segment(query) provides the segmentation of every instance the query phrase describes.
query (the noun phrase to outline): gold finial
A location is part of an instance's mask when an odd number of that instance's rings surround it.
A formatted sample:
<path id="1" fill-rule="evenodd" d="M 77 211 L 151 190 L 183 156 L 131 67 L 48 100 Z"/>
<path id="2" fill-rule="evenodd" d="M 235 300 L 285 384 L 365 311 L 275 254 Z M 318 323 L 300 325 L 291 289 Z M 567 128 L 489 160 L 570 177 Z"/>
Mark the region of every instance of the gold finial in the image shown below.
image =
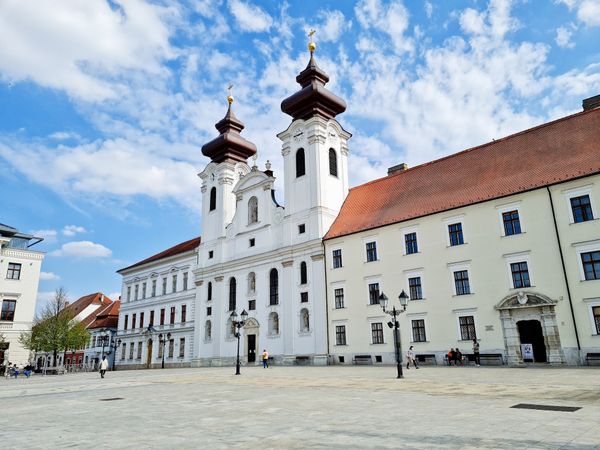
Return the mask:
<path id="1" fill-rule="evenodd" d="M 228 94 L 229 94 L 227 98 L 228 104 L 231 105 L 234 101 L 234 97 L 232 96 L 232 92 L 233 84 L 229 85 L 227 89 L 228 89 Z"/>
<path id="2" fill-rule="evenodd" d="M 309 40 L 308 47 L 309 51 L 311 54 L 314 53 L 315 49 L 316 49 L 316 45 L 313 40 L 313 35 L 317 32 L 313 29 L 311 29 L 308 34 Z"/>

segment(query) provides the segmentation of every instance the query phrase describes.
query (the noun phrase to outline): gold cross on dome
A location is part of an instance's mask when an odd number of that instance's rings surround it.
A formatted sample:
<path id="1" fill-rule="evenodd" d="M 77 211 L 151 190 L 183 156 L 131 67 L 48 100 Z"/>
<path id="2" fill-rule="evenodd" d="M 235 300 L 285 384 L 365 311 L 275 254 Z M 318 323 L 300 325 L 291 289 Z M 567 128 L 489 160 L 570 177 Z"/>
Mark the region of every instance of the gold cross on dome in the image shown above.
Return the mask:
<path id="1" fill-rule="evenodd" d="M 229 104 L 233 103 L 234 98 L 232 95 L 233 84 L 230 84 L 227 89 L 228 91 L 228 95 L 227 99 Z"/>
<path id="2" fill-rule="evenodd" d="M 311 29 L 308 34 L 309 39 L 308 48 L 311 54 L 313 53 L 316 48 L 316 45 L 313 40 L 313 37 L 316 32 L 314 29 Z"/>

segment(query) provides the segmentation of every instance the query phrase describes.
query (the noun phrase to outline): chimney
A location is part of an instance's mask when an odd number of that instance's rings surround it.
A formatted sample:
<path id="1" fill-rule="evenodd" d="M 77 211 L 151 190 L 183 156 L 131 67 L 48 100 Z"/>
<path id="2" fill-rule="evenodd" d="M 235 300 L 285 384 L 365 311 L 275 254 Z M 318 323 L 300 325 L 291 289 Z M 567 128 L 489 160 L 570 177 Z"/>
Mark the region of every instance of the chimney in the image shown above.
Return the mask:
<path id="1" fill-rule="evenodd" d="M 101 294 L 100 299 L 100 303 L 104 303 L 104 294 Z"/>
<path id="2" fill-rule="evenodd" d="M 600 107 L 600 95 L 597 95 L 583 100 L 582 102 L 583 110 L 586 111 L 594 109 Z"/>
<path id="3" fill-rule="evenodd" d="M 388 176 L 398 172 L 402 172 L 407 170 L 408 168 L 408 164 L 404 163 L 402 163 L 388 168 Z"/>

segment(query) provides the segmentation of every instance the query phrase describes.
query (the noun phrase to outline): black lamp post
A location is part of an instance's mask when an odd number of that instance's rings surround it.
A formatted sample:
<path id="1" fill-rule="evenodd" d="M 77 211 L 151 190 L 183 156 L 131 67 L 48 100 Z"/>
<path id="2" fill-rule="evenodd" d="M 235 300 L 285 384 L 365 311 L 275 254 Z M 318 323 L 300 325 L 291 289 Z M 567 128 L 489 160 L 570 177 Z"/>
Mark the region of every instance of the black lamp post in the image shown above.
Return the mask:
<path id="1" fill-rule="evenodd" d="M 388 322 L 388 326 L 394 329 L 394 339 L 395 353 L 397 365 L 397 378 L 403 378 L 400 350 L 400 344 L 399 323 L 397 318 L 401 313 L 405 312 L 409 296 L 403 290 L 399 296 L 400 304 L 402 306 L 402 310 L 396 310 L 394 305 L 391 311 L 387 310 L 388 299 L 386 295 L 382 292 L 379 297 L 379 302 L 384 312 L 388 314 L 392 317 L 392 321 Z"/>
<path id="2" fill-rule="evenodd" d="M 164 369 L 165 348 L 166 342 L 171 340 L 171 334 L 172 333 L 168 332 L 165 337 L 162 333 L 158 335 L 159 340 L 159 344 L 162 345 L 162 361 L 161 368 Z"/>
<path id="3" fill-rule="evenodd" d="M 106 330 L 101 330 L 102 334 L 98 337 L 98 341 L 102 344 L 102 348 L 101 361 L 104 355 L 104 350 L 110 340 L 110 335 L 108 334 L 106 334 Z"/>
<path id="4" fill-rule="evenodd" d="M 236 329 L 236 331 L 234 335 L 237 339 L 237 350 L 236 371 L 235 375 L 240 375 L 240 343 L 241 329 L 245 324 L 248 317 L 248 314 L 244 309 L 240 315 L 241 320 L 237 320 L 237 314 L 234 310 L 230 316 L 232 323 Z"/>
<path id="5" fill-rule="evenodd" d="M 112 371 L 116 371 L 115 361 L 116 363 L 117 349 L 121 347 L 122 340 L 120 339 L 116 340 L 115 338 L 110 345 L 111 350 L 112 348 L 113 354 Z"/>

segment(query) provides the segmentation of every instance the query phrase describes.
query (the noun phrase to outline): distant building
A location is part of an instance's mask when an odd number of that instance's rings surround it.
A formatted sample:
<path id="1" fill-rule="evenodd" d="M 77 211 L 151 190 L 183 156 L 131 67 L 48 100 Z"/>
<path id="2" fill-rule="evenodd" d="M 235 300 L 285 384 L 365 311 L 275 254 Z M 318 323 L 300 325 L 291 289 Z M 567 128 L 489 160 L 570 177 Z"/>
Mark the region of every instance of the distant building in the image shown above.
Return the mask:
<path id="1" fill-rule="evenodd" d="M 30 352 L 21 345 L 18 340 L 21 333 L 31 330 L 32 324 L 34 319 L 41 266 L 44 257 L 44 253 L 30 249 L 43 239 L 22 233 L 12 227 L 0 223 L 0 299 L 1 303 L 0 322 L 0 334 L 4 336 L 5 342 L 0 344 L 0 365 L 4 365 L 4 360 L 19 364 L 27 364 L 30 358 Z"/>
<path id="2" fill-rule="evenodd" d="M 122 289 L 118 328 L 118 337 L 121 341 L 116 362 L 118 368 L 140 369 L 161 367 L 164 358 L 165 367 L 181 367 L 190 366 L 193 350 L 194 310 L 195 288 L 192 271 L 195 266 L 200 238 L 195 238 L 184 242 L 118 271 L 123 277 Z"/>
<path id="3" fill-rule="evenodd" d="M 74 364 L 82 364 L 88 367 L 97 367 L 103 356 L 106 356 L 109 362 L 109 368 L 112 368 L 115 360 L 116 338 L 121 300 L 109 301 L 109 303 L 99 308 L 87 318 L 83 320 L 87 330 L 90 332 L 90 341 L 84 350 L 77 353 L 76 358 L 71 361 Z M 67 365 L 69 363 L 67 354 Z"/>

